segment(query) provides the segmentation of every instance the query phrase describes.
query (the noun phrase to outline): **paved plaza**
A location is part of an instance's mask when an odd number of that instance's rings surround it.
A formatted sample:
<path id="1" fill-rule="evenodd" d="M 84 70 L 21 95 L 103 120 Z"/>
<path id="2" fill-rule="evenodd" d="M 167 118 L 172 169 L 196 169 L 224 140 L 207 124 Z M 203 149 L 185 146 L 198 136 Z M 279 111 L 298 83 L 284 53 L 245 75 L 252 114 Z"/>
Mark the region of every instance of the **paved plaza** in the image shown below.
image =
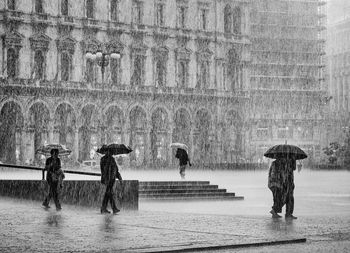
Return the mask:
<path id="1" fill-rule="evenodd" d="M 349 184 L 350 172 L 314 172 L 306 171 L 296 175 L 296 212 L 297 220 L 289 221 L 283 219 L 273 220 L 268 213 L 271 204 L 270 193 L 264 190 L 266 182 L 265 172 L 205 172 L 201 173 L 192 171 L 188 181 L 195 177 L 203 181 L 207 176 L 222 187 L 229 188 L 228 182 L 232 183 L 231 189 L 246 197 L 244 201 L 152 201 L 140 202 L 140 211 L 123 211 L 116 215 L 101 215 L 97 209 L 76 206 L 64 205 L 62 211 L 58 212 L 53 208 L 46 210 L 37 202 L 0 197 L 0 252 L 161 252 L 181 250 L 192 250 L 192 252 L 350 252 L 350 188 Z M 230 248 L 238 244 L 251 244 L 299 239 L 306 238 L 306 242 L 283 245 L 273 245 L 260 247 Z M 153 172 L 149 174 L 144 173 L 145 180 L 161 172 Z M 168 180 L 170 176 L 163 172 L 164 179 L 159 175 L 160 180 Z M 124 172 L 125 177 L 131 177 L 134 172 Z"/>

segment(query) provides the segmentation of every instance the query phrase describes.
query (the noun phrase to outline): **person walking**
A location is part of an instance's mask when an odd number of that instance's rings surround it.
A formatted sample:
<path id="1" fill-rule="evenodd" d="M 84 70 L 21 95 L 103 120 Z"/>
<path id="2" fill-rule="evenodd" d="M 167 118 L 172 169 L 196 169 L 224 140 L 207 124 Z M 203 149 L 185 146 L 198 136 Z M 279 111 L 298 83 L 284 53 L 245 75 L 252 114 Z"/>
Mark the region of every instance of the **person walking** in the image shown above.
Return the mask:
<path id="1" fill-rule="evenodd" d="M 118 167 L 112 154 L 110 149 L 106 147 L 106 154 L 102 157 L 100 162 L 101 174 L 101 183 L 105 185 L 107 187 L 106 188 L 102 203 L 101 212 L 102 214 L 106 213 L 110 213 L 110 211 L 106 209 L 109 201 L 112 208 L 113 214 L 115 214 L 119 212 L 120 211 L 117 207 L 115 201 L 115 195 L 113 191 L 113 187 L 116 179 L 117 177 L 121 182 L 122 178 L 118 170 Z"/>
<path id="2" fill-rule="evenodd" d="M 277 160 L 273 161 L 270 167 L 268 177 L 268 187 L 271 191 L 273 196 L 273 204 L 272 208 L 270 212 L 272 214 L 272 218 L 281 218 L 281 217 L 278 213 L 282 213 L 282 208 L 284 204 L 283 197 L 283 172 L 286 162 L 284 159 L 275 159 Z"/>
<path id="3" fill-rule="evenodd" d="M 49 187 L 49 191 L 42 205 L 47 208 L 50 208 L 49 204 L 51 199 L 52 198 L 53 198 L 56 208 L 58 211 L 62 209 L 61 206 L 59 199 L 58 192 L 58 187 L 62 188 L 63 187 L 62 183 L 64 178 L 65 178 L 63 171 L 61 168 L 61 163 L 59 157 L 58 158 L 59 150 L 57 149 L 52 149 L 50 152 L 51 156 L 46 161 L 45 165 L 45 169 L 47 172 L 46 179 L 48 183 Z"/>
<path id="4" fill-rule="evenodd" d="M 192 164 L 191 164 L 187 153 L 184 149 L 178 148 L 176 152 L 175 157 L 179 159 L 179 172 L 180 174 L 182 179 L 185 179 L 185 172 L 187 164 L 189 164 L 189 166 L 192 166 Z"/>

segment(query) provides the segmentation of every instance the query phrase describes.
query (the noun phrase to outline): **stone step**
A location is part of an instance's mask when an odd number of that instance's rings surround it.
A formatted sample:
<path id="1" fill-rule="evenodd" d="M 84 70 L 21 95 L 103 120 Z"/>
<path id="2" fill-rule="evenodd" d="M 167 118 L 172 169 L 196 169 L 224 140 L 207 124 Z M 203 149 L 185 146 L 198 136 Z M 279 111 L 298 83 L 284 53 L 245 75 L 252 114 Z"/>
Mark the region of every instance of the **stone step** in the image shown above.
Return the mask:
<path id="1" fill-rule="evenodd" d="M 141 197 L 138 198 L 142 201 L 169 201 L 196 200 L 221 200 L 219 201 L 228 200 L 244 200 L 244 197 L 242 196 L 207 196 L 201 195 L 199 196 L 169 196 L 165 197 L 163 196 L 145 197 L 147 198 L 139 196 Z"/>
<path id="2" fill-rule="evenodd" d="M 163 189 L 161 190 L 149 189 L 147 190 L 139 190 L 139 195 L 142 194 L 146 195 L 153 194 L 166 194 L 170 193 L 174 194 L 179 193 L 198 193 L 202 194 L 209 193 L 225 193 L 226 191 L 226 189 L 213 189 L 215 190 L 209 189 Z"/>
<path id="3" fill-rule="evenodd" d="M 142 185 L 144 186 L 139 186 L 139 190 L 151 190 L 149 189 L 156 190 L 162 190 L 175 189 L 173 190 L 180 189 L 201 189 L 205 190 L 209 189 L 213 190 L 214 189 L 218 189 L 218 185 Z"/>
<path id="4" fill-rule="evenodd" d="M 230 199 L 243 199 L 243 197 L 239 196 L 235 196 L 235 193 L 172 193 L 170 194 L 146 194 L 148 195 L 139 194 L 139 198 L 142 199 L 217 199 L 217 200 L 225 198 Z"/>
<path id="5" fill-rule="evenodd" d="M 152 185 L 157 186 L 166 185 L 164 186 L 173 185 L 182 185 L 180 186 L 189 185 L 208 185 L 211 183 L 208 181 L 140 181 L 139 184 L 139 186 L 150 186 Z"/>

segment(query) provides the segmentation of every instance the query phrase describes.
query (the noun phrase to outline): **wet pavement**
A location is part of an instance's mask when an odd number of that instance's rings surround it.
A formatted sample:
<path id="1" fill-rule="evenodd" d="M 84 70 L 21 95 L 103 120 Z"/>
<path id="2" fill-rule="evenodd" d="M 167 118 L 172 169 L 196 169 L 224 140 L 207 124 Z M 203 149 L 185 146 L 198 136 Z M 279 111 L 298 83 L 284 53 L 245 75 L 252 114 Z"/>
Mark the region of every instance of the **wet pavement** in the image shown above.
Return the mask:
<path id="1" fill-rule="evenodd" d="M 203 172 L 193 171 L 187 173 L 187 180 L 210 180 L 211 182 L 245 197 L 244 201 L 198 201 L 140 202 L 140 211 L 122 212 L 117 215 L 102 215 L 95 209 L 64 205 L 62 212 L 56 212 L 53 208 L 46 210 L 40 207 L 40 203 L 22 200 L 17 200 L 0 197 L 0 252 L 117 252 L 162 252 L 169 250 L 272 241 L 307 237 L 307 243 L 238 249 L 214 250 L 216 252 L 350 252 L 350 173 L 345 171 L 337 172 L 318 172 L 305 170 L 295 175 L 296 187 L 296 203 L 295 214 L 299 219 L 287 222 L 284 218 L 273 221 L 268 214 L 271 204 L 271 193 L 266 190 L 266 172 L 234 172 L 207 171 Z M 160 172 L 155 171 L 138 173 L 131 171 L 124 171 L 124 179 L 135 179 L 138 174 L 144 180 L 168 180 L 177 174 L 176 171 Z M 194 252 L 210 252 L 203 250 Z M 6 177 L 3 172 L 0 177 Z"/>

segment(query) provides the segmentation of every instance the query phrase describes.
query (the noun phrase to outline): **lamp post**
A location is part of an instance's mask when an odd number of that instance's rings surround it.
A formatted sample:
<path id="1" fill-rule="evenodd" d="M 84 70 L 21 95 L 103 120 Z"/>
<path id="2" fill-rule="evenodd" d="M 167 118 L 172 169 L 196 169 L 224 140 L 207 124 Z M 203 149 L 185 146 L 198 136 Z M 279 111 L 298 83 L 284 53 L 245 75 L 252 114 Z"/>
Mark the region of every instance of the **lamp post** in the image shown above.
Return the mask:
<path id="1" fill-rule="evenodd" d="M 101 51 L 98 51 L 94 53 L 91 52 L 87 52 L 85 56 L 87 57 L 85 58 L 95 61 L 96 59 L 98 66 L 102 67 L 101 68 L 102 78 L 102 84 L 104 81 L 104 77 L 105 67 L 107 67 L 109 63 L 109 60 L 110 58 L 115 59 L 119 59 L 121 56 L 120 52 L 105 53 Z"/>

